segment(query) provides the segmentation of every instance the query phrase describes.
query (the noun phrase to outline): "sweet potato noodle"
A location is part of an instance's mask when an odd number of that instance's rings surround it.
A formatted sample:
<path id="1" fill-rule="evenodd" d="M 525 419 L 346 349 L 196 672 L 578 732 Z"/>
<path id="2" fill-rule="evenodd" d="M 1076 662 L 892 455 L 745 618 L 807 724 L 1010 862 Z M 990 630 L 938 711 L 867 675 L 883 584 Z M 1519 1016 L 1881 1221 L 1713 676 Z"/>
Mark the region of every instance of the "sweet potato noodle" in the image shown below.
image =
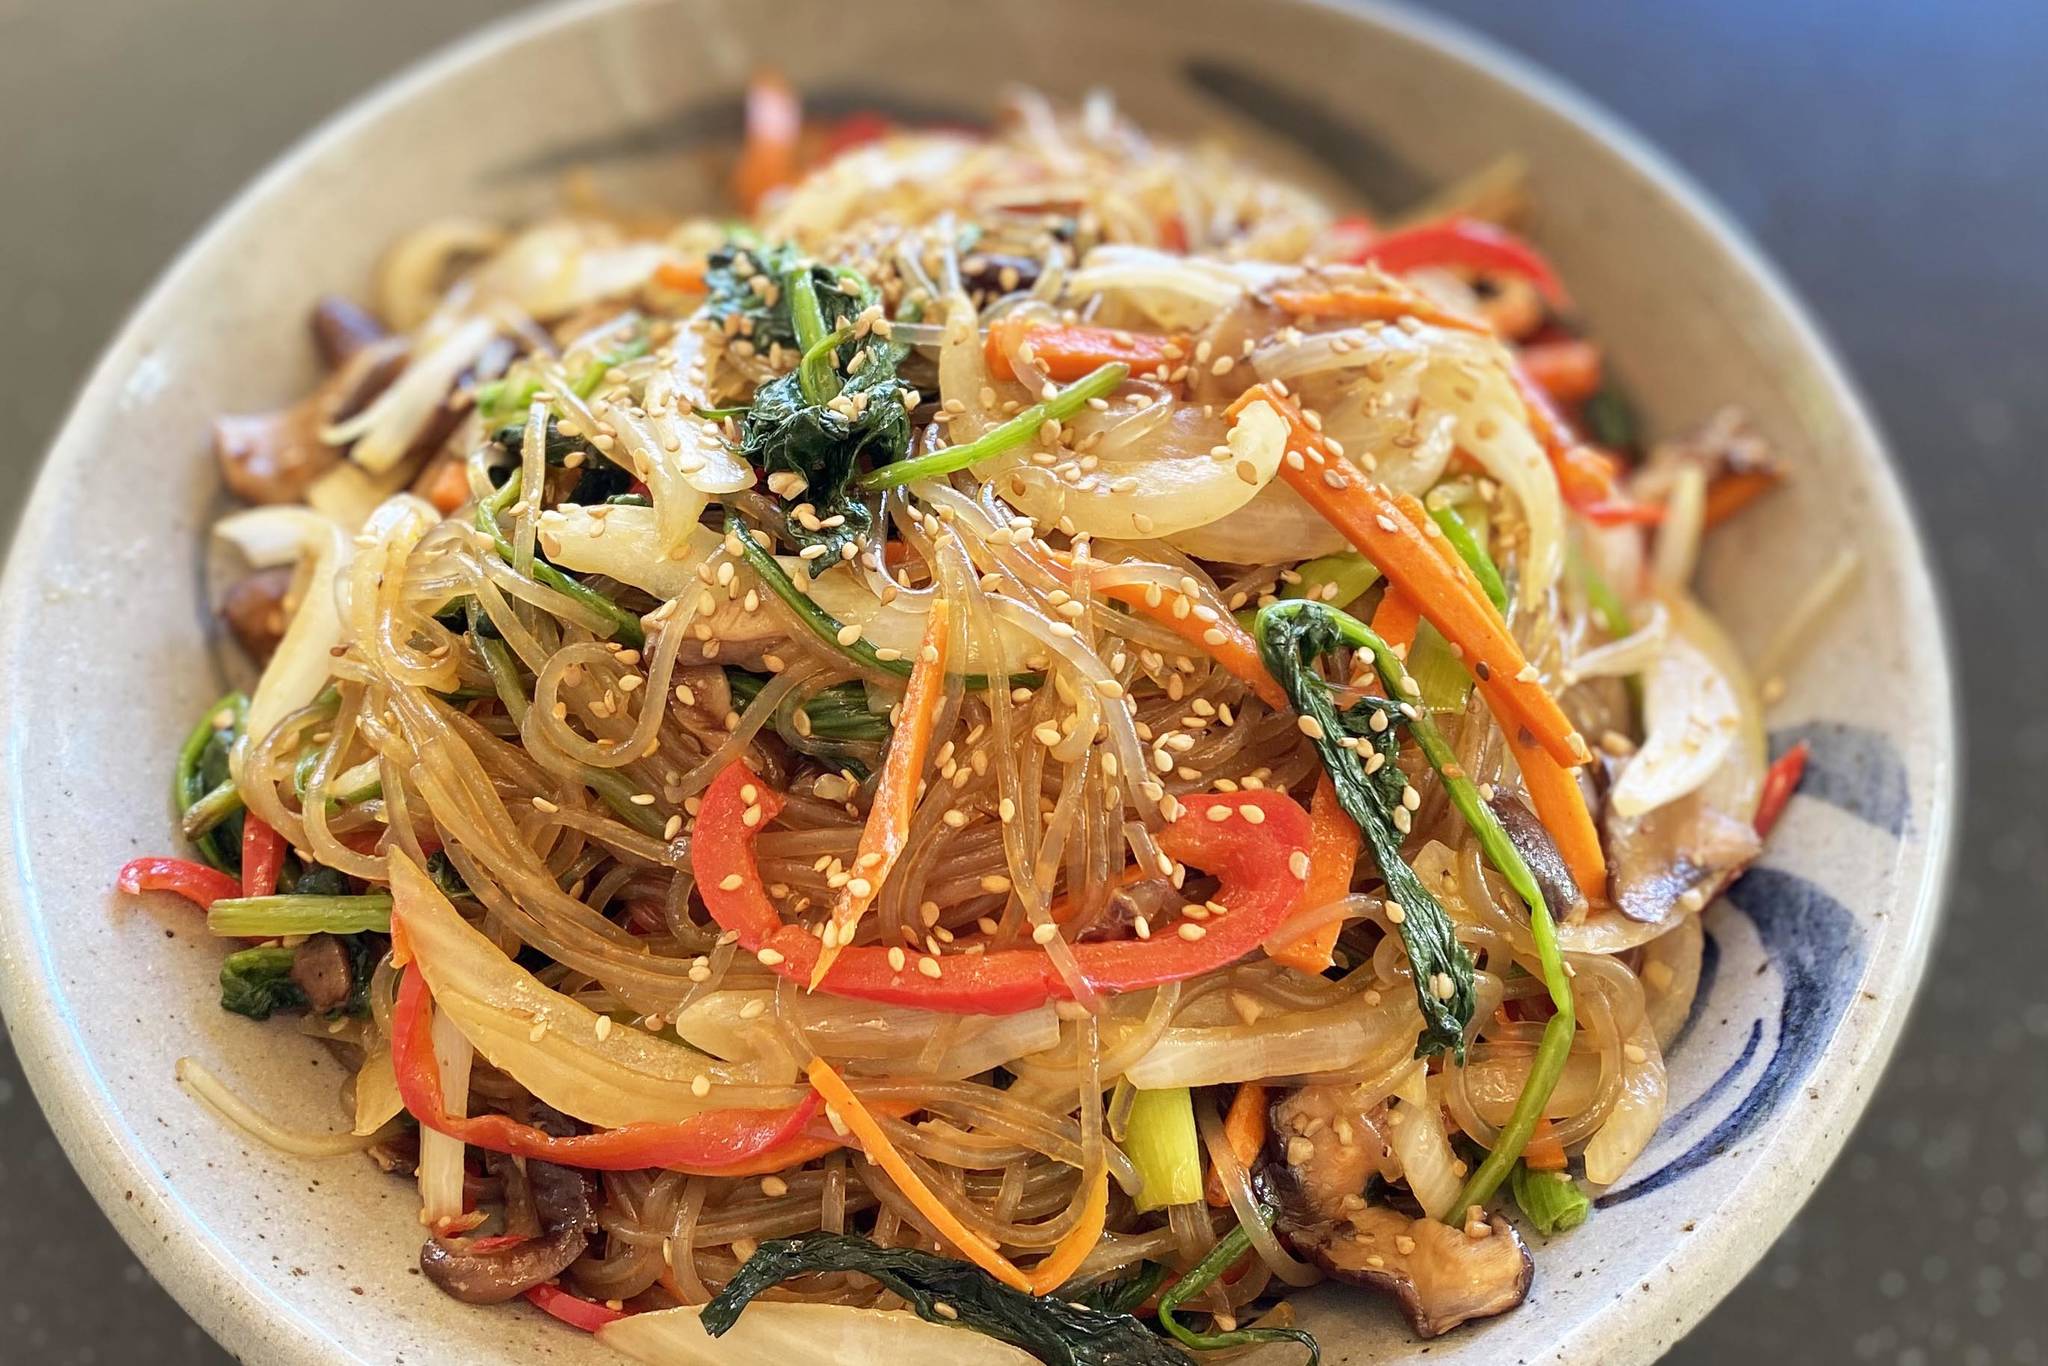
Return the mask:
<path id="1" fill-rule="evenodd" d="M 292 1011 L 355 1066 L 339 1134 L 281 1129 L 195 1062 L 180 1077 L 226 1120 L 307 1157 L 361 1149 L 421 1187 L 427 1278 L 459 1299 L 533 1303 L 650 1361 L 769 1359 L 818 1331 L 900 1358 L 1142 1360 L 1296 1334 L 1283 1294 L 1329 1277 L 1386 1292 L 1424 1337 L 1521 1301 L 1530 1263 L 1504 1207 L 1547 1234 L 1573 1226 L 1649 1144 L 1665 1108 L 1664 1061 L 1700 982 L 1702 908 L 1758 851 L 1804 755 L 1766 765 L 1758 690 L 1688 585 L 1703 537 L 1778 477 L 1739 414 L 1645 451 L 1548 263 L 1511 229 L 1522 188 L 1492 173 L 1469 204 L 1402 227 L 1348 215 L 1220 149 L 1150 141 L 1098 98 L 1071 116 L 1019 95 L 988 131 L 903 129 L 871 116 L 806 127 L 787 87 L 762 78 L 734 177 L 740 212 L 668 222 L 592 205 L 523 227 L 433 223 L 391 249 L 367 307 L 323 300 L 314 323 L 331 377 L 289 411 L 221 419 L 218 455 L 245 508 L 220 521 L 227 619 L 261 676 L 202 718 L 177 761 L 179 806 L 197 858 L 137 860 L 122 886 L 183 893 L 228 937 L 222 1004 L 252 1017 Z M 738 1307 L 785 1278 L 777 1298 L 846 1309 L 829 1331 L 788 1304 Z"/>

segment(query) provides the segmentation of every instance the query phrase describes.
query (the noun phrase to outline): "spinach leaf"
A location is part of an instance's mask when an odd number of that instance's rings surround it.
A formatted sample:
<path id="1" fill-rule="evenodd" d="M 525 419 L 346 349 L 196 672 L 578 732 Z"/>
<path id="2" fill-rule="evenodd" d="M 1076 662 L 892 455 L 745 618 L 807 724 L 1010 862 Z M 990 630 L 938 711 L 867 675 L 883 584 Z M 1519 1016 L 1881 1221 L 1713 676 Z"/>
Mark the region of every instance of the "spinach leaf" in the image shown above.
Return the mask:
<path id="1" fill-rule="evenodd" d="M 1400 800 L 1407 781 L 1396 764 L 1400 730 L 1416 722 L 1414 706 L 1369 696 L 1340 713 L 1325 680 L 1312 667 L 1320 657 L 1346 647 L 1368 647 L 1378 641 L 1362 623 L 1325 603 L 1289 599 L 1261 609 L 1253 627 L 1266 668 L 1285 690 L 1298 714 L 1314 723 L 1312 738 L 1345 812 L 1357 823 L 1402 914 L 1398 927 L 1411 964 L 1418 1005 L 1424 1022 L 1415 1055 L 1424 1057 L 1448 1050 L 1463 1058 L 1465 1029 L 1476 1007 L 1471 957 L 1457 941 L 1446 913 L 1399 853 L 1407 817 Z"/>
<path id="2" fill-rule="evenodd" d="M 240 846 L 244 816 L 240 796 L 229 778 L 229 754 L 244 728 L 249 698 L 238 692 L 227 695 L 209 707 L 182 744 L 174 766 L 174 798 L 202 861 L 221 871 L 236 875 L 240 870 Z M 203 827 L 195 830 L 191 817 L 196 806 L 207 813 Z M 228 725 L 215 724 L 226 718 Z"/>
<path id="3" fill-rule="evenodd" d="M 257 1020 L 266 1020 L 275 1010 L 303 1008 L 306 998 L 289 976 L 295 950 L 281 947 L 260 947 L 240 950 L 224 959 L 220 970 L 221 1008 Z"/>
<path id="4" fill-rule="evenodd" d="M 290 974 L 297 950 L 288 947 L 266 946 L 240 950 L 224 958 L 219 977 L 222 1009 L 261 1021 L 277 1011 L 303 1009 L 309 1002 Z M 368 1011 L 368 990 L 375 966 L 389 942 L 378 936 L 360 933 L 338 936 L 349 957 L 351 992 L 345 1004 L 328 1014 L 328 1018 L 363 1015 Z"/>
<path id="5" fill-rule="evenodd" d="M 1054 1297 L 1038 1298 L 1002 1284 L 970 1264 L 913 1249 L 880 1246 L 860 1237 L 821 1233 L 802 1238 L 765 1242 L 702 1312 L 701 1323 L 714 1338 L 730 1329 L 747 1303 L 766 1290 L 800 1275 L 845 1271 L 866 1274 L 903 1298 L 918 1315 L 931 1323 L 956 1324 L 1012 1344 L 1052 1366 L 1187 1366 L 1188 1358 L 1127 1313 L 1098 1310 Z"/>

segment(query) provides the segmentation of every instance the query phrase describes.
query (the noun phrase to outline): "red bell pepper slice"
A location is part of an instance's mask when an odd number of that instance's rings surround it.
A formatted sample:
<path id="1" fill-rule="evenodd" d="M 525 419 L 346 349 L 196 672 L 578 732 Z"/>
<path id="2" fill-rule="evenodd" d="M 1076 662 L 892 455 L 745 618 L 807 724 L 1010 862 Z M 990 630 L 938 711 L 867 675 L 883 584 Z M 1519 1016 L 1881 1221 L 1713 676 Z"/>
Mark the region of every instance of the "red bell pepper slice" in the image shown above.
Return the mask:
<path id="1" fill-rule="evenodd" d="M 894 132 L 895 124 L 887 115 L 871 110 L 856 110 L 828 124 L 824 130 L 822 148 L 823 160 L 829 161 L 848 151 L 880 140 Z"/>
<path id="2" fill-rule="evenodd" d="M 574 1295 L 552 1283 L 542 1283 L 527 1290 L 523 1295 L 530 1303 L 563 1323 L 591 1334 L 611 1323 L 628 1316 L 626 1312 Z"/>
<path id="3" fill-rule="evenodd" d="M 1088 989 L 1101 993 L 1127 992 L 1191 977 L 1231 963 L 1256 949 L 1300 900 L 1311 830 L 1307 813 L 1282 792 L 1248 791 L 1188 797 L 1181 817 L 1159 831 L 1159 846 L 1170 857 L 1204 868 L 1222 881 L 1215 900 L 1229 909 L 1200 923 L 1201 934 L 1193 940 L 1161 931 L 1154 938 L 1078 943 L 1071 948 Z M 780 811 L 784 798 L 737 761 L 726 768 L 705 791 L 692 838 L 692 863 L 700 892 L 713 918 L 776 973 L 808 984 L 822 945 L 801 926 L 785 922 L 767 894 L 752 850 L 755 837 Z M 1074 995 L 1043 949 L 1035 946 L 952 953 L 932 960 L 940 974 L 934 978 L 918 954 L 898 955 L 896 967 L 882 945 L 844 947 L 817 989 L 833 995 L 956 1013 L 1011 1014 Z M 1228 810 L 1228 818 L 1210 819 L 1214 810 Z"/>
<path id="4" fill-rule="evenodd" d="M 168 891 L 184 897 L 202 910 L 208 909 L 217 900 L 244 895 L 242 883 L 226 873 L 193 861 L 167 857 L 146 857 L 132 860 L 120 869 L 116 885 L 123 893 L 136 894 L 148 891 Z"/>
<path id="5" fill-rule="evenodd" d="M 1529 280 L 1552 308 L 1565 311 L 1571 304 L 1561 280 L 1546 258 L 1525 240 L 1496 225 L 1469 218 L 1455 217 L 1388 234 L 1371 241 L 1355 259 L 1372 261 L 1393 274 L 1405 274 L 1415 270 L 1443 267 L 1512 274 Z"/>
<path id="6" fill-rule="evenodd" d="M 1753 825 L 1759 837 L 1767 837 L 1780 819 L 1790 799 L 1802 780 L 1810 756 L 1811 744 L 1801 740 L 1769 766 L 1763 783 Z"/>
<path id="7" fill-rule="evenodd" d="M 714 1111 L 679 1122 L 645 1123 L 570 1137 L 557 1137 L 499 1114 L 460 1117 L 447 1114 L 431 1041 L 431 993 L 416 965 L 403 972 L 392 1016 L 392 1063 L 404 1107 L 424 1126 L 480 1148 L 591 1170 L 636 1170 L 658 1168 L 715 1176 L 754 1163 L 777 1148 L 797 1143 L 822 1103 L 814 1092 L 789 1109 L 733 1109 Z"/>
<path id="8" fill-rule="evenodd" d="M 286 849 L 286 841 L 280 833 L 255 815 L 245 815 L 241 849 L 242 876 L 241 895 L 249 897 L 269 896 L 276 892 Z"/>

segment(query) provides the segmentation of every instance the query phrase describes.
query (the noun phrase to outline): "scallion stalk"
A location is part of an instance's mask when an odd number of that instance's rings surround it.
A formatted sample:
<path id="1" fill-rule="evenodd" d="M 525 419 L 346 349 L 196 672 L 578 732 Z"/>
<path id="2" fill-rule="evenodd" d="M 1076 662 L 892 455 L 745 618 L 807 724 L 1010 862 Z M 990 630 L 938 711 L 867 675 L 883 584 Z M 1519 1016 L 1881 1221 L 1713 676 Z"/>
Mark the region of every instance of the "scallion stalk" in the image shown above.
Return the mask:
<path id="1" fill-rule="evenodd" d="M 1530 1223 L 1546 1237 L 1578 1227 L 1585 1222 L 1592 1209 L 1591 1200 L 1571 1177 L 1564 1171 L 1534 1171 L 1524 1162 L 1516 1162 L 1512 1173 L 1511 1186 L 1515 1200 Z"/>
<path id="2" fill-rule="evenodd" d="M 1123 1146 L 1141 1181 L 1136 1197 L 1136 1208 L 1142 1212 L 1195 1203 L 1203 1198 L 1202 1161 L 1189 1088 L 1181 1087 L 1156 1090 L 1137 1089 L 1125 1127 Z"/>
<path id="3" fill-rule="evenodd" d="M 536 560 L 531 571 L 534 579 L 593 610 L 612 624 L 612 637 L 637 649 L 646 642 L 639 618 L 602 594 L 584 585 L 552 565 Z M 519 498 L 524 473 L 515 469 L 502 487 L 478 504 L 475 521 L 478 528 L 490 536 L 500 555 L 509 563 L 513 554 L 512 546 L 498 525 L 497 516 Z"/>
<path id="4" fill-rule="evenodd" d="M 1179 1321 L 1176 1314 L 1183 1304 L 1204 1291 L 1251 1250 L 1251 1239 L 1241 1224 L 1224 1237 L 1202 1261 L 1159 1296 L 1157 1315 L 1161 1327 L 1182 1344 L 1199 1352 L 1290 1340 L 1307 1350 L 1307 1366 L 1320 1366 L 1320 1350 L 1313 1336 L 1303 1330 L 1287 1328 L 1241 1328 L 1199 1334 Z M 1257 1214 L 1269 1226 L 1272 1211 L 1262 1207 Z"/>
<path id="5" fill-rule="evenodd" d="M 871 490 L 896 487 L 922 479 L 944 476 L 1029 442 L 1047 420 L 1062 420 L 1073 416 L 1093 398 L 1105 396 L 1121 385 L 1129 373 L 1128 365 L 1117 362 L 1103 365 L 1040 402 L 1029 407 L 974 440 L 873 470 L 861 479 L 862 486 Z"/>
<path id="6" fill-rule="evenodd" d="M 208 930 L 216 935 L 261 938 L 318 933 L 348 934 L 366 931 L 389 932 L 392 897 L 386 893 L 345 896 L 325 896 L 286 894 L 258 897 L 225 898 L 214 902 L 207 912 Z"/>

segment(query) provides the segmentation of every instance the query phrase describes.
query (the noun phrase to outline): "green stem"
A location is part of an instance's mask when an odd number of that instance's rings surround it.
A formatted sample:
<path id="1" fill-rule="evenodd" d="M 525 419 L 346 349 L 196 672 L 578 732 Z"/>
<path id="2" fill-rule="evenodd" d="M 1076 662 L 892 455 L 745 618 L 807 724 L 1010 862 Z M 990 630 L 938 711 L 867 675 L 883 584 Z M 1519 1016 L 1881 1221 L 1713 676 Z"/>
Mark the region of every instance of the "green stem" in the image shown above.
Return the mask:
<path id="1" fill-rule="evenodd" d="M 611 636 L 635 648 L 645 645 L 645 637 L 638 617 L 602 594 L 582 584 L 553 566 L 536 559 L 532 569 L 532 577 L 546 586 L 573 599 L 602 616 L 612 624 Z M 515 469 L 501 488 L 478 504 L 475 524 L 491 538 L 500 555 L 510 564 L 514 549 L 498 525 L 498 515 L 519 498 L 524 472 Z"/>
<path id="2" fill-rule="evenodd" d="M 211 789 L 185 809 L 181 822 L 181 830 L 187 839 L 197 842 L 230 816 L 245 809 L 245 803 L 233 780 L 229 778 Z"/>
<path id="3" fill-rule="evenodd" d="M 1508 605 L 1507 589 L 1501 575 L 1476 535 L 1460 514 L 1455 503 L 1447 501 L 1427 507 L 1429 515 L 1445 536 L 1447 540 L 1478 579 L 1486 595 L 1497 611 L 1505 613 Z"/>
<path id="4" fill-rule="evenodd" d="M 810 263 L 804 262 L 787 272 L 783 280 L 783 288 L 789 302 L 792 327 L 803 358 L 798 367 L 798 382 L 806 402 L 814 406 L 827 402 L 839 392 L 838 378 L 828 370 L 820 375 L 812 365 L 813 357 L 829 342 L 835 345 L 834 334 L 829 335 Z"/>
<path id="5" fill-rule="evenodd" d="M 1560 1171 L 1532 1171 L 1525 1162 L 1517 1162 L 1513 1169 L 1511 1183 L 1513 1194 L 1524 1215 L 1537 1230 L 1548 1237 L 1584 1224 L 1591 1211 L 1591 1201 L 1566 1172 Z"/>
<path id="6" fill-rule="evenodd" d="M 1242 1223 L 1227 1234 L 1203 1260 L 1160 1296 L 1157 1309 L 1158 1322 L 1172 1337 L 1191 1349 L 1203 1351 L 1254 1345 L 1265 1342 L 1292 1341 L 1307 1350 L 1307 1366 L 1318 1366 L 1321 1357 L 1316 1339 L 1304 1330 L 1287 1328 L 1240 1328 L 1222 1332 L 1196 1333 L 1178 1320 L 1175 1312 L 1189 1299 L 1202 1292 L 1251 1251 L 1251 1238 Z M 1262 1206 L 1257 1212 L 1262 1224 L 1271 1226 L 1271 1211 Z"/>
<path id="7" fill-rule="evenodd" d="M 208 930 L 216 935 L 267 938 L 322 932 L 344 934 L 366 931 L 389 932 L 392 897 L 386 893 L 352 896 L 319 896 L 284 894 L 260 897 L 224 898 L 213 902 L 207 913 Z"/>
<path id="8" fill-rule="evenodd" d="M 1072 416 L 1094 398 L 1105 396 L 1121 385 L 1130 371 L 1124 363 L 1110 363 L 1102 366 L 967 443 L 882 467 L 863 476 L 862 485 L 869 489 L 893 488 L 921 479 L 944 476 L 1030 441 L 1047 420 L 1063 420 Z"/>

